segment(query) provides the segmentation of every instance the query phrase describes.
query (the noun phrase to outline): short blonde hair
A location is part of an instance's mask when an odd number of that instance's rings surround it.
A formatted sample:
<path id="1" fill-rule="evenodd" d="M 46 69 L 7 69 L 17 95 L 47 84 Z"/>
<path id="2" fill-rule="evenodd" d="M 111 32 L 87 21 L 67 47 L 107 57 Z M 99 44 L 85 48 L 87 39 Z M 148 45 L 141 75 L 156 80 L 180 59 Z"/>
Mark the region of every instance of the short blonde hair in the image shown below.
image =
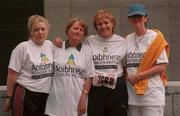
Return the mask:
<path id="1" fill-rule="evenodd" d="M 116 25 L 116 22 L 114 16 L 113 16 L 111 11 L 109 10 L 98 10 L 96 13 L 96 15 L 94 17 L 93 23 L 96 30 L 97 30 L 97 24 L 96 26 L 97 21 L 102 19 L 106 19 L 106 18 L 110 20 L 114 26 L 113 29 L 113 33 Z"/>
<path id="2" fill-rule="evenodd" d="M 72 17 L 66 27 L 66 30 L 65 31 L 67 35 L 68 31 L 72 26 L 75 22 L 79 22 L 84 29 L 84 35 L 85 37 L 88 33 L 88 27 L 84 20 L 80 18 L 76 17 L 73 17 L 73 19 Z"/>
<path id="3" fill-rule="evenodd" d="M 42 16 L 38 15 L 33 15 L 29 17 L 27 25 L 29 33 L 31 31 L 32 27 L 35 22 L 44 22 L 49 30 L 51 26 L 52 25 L 50 25 L 48 20 Z"/>

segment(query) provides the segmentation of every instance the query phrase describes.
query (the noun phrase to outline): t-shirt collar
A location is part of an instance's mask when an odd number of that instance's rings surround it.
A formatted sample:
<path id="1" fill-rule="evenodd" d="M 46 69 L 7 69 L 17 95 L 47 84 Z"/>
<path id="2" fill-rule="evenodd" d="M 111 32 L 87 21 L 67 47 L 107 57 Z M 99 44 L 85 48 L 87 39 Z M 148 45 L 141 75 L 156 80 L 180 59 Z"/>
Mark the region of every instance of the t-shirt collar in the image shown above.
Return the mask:
<path id="1" fill-rule="evenodd" d="M 68 47 L 73 47 L 69 44 L 68 39 L 65 43 L 65 49 L 70 48 Z M 80 51 L 82 46 L 82 43 L 79 43 L 76 47 L 77 50 Z"/>

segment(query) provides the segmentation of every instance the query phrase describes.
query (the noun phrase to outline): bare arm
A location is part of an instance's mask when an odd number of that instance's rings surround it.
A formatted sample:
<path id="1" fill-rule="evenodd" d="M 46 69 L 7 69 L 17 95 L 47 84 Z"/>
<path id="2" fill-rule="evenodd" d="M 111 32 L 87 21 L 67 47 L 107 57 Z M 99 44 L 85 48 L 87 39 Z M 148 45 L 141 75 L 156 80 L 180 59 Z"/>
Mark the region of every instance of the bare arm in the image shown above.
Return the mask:
<path id="1" fill-rule="evenodd" d="M 127 78 L 128 74 L 127 76 L 127 67 L 125 65 L 123 68 L 123 74 L 124 78 Z"/>
<path id="2" fill-rule="evenodd" d="M 92 78 L 87 78 L 89 79 L 86 79 L 84 83 L 83 88 L 79 102 L 78 109 L 78 116 L 80 116 L 85 113 L 86 109 L 87 111 L 86 105 L 87 107 L 86 102 L 87 104 L 87 99 L 91 86 L 92 82 Z"/>
<path id="3" fill-rule="evenodd" d="M 6 95 L 10 97 L 13 97 L 13 92 L 15 88 L 16 81 L 17 77 L 17 72 L 13 71 L 15 70 L 9 69 L 8 70 L 7 85 L 7 90 Z M 4 111 L 6 112 L 10 110 L 11 106 L 10 108 L 11 103 L 11 99 L 10 98 L 6 98 L 4 101 L 3 110 Z"/>
<path id="4" fill-rule="evenodd" d="M 139 78 L 142 79 L 150 78 L 158 74 L 160 74 L 164 72 L 166 67 L 166 64 L 158 64 L 156 65 L 150 69 L 146 71 L 142 72 L 138 74 Z"/>
<path id="5" fill-rule="evenodd" d="M 138 74 L 132 75 L 128 75 L 127 80 L 128 80 L 133 84 L 134 84 L 139 81 L 145 79 L 151 78 L 158 74 L 160 74 L 164 72 L 165 70 L 166 64 L 158 64 L 153 67 L 143 72 L 141 72 Z"/>

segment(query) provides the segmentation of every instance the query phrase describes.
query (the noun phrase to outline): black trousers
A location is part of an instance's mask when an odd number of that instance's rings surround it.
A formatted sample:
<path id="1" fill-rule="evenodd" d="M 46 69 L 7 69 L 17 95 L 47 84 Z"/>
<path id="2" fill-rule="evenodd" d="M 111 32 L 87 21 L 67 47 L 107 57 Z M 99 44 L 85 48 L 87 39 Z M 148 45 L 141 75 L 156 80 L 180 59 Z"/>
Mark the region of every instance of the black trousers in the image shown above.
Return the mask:
<path id="1" fill-rule="evenodd" d="M 26 89 L 20 85 L 18 84 L 17 83 L 16 88 L 14 94 L 13 107 L 13 116 L 47 116 L 43 113 L 45 112 L 45 108 L 48 95 L 47 93 L 34 92 L 27 89 Z"/>
<path id="2" fill-rule="evenodd" d="M 96 87 L 92 86 L 92 87 L 89 94 L 88 105 L 88 116 L 127 116 L 128 98 L 128 96 L 126 82 L 125 78 L 122 76 L 123 77 L 118 77 L 115 89 L 111 89 L 103 86 L 101 87 Z"/>

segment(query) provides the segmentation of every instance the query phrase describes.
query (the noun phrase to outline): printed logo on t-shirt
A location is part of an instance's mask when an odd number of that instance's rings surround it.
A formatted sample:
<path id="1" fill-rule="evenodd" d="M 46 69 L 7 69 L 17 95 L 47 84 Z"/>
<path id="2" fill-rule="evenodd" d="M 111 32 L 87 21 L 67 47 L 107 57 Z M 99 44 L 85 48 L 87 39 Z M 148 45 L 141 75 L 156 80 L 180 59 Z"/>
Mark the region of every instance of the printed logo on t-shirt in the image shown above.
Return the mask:
<path id="1" fill-rule="evenodd" d="M 144 56 L 145 52 L 133 52 L 131 51 L 127 53 L 127 67 L 138 67 L 141 61 Z"/>
<path id="2" fill-rule="evenodd" d="M 40 54 L 41 60 L 42 63 L 47 63 L 49 60 L 45 54 L 43 53 Z"/>
<path id="3" fill-rule="evenodd" d="M 61 64 L 54 62 L 54 76 L 60 76 L 58 77 L 62 76 L 71 77 L 75 77 L 84 78 L 85 74 L 85 66 L 84 68 L 80 66 L 77 66 L 74 60 L 75 60 L 75 58 L 73 54 L 72 54 L 68 57 L 66 65 Z"/>
<path id="4" fill-rule="evenodd" d="M 102 53 L 104 54 L 98 53 L 100 54 L 93 55 L 93 59 L 95 66 L 96 69 L 117 69 L 118 68 L 117 65 L 118 64 L 120 63 L 122 58 L 121 59 L 121 55 L 112 55 L 106 54 Z"/>
<path id="5" fill-rule="evenodd" d="M 65 64 L 71 65 L 75 65 L 74 59 L 74 55 L 72 54 L 71 54 L 68 59 L 68 62 Z"/>
<path id="6" fill-rule="evenodd" d="M 108 48 L 106 47 L 104 47 L 103 52 L 108 52 Z"/>
<path id="7" fill-rule="evenodd" d="M 53 75 L 53 63 L 48 63 L 49 61 L 48 56 L 47 58 L 46 54 L 42 53 L 40 55 L 41 63 L 37 65 L 35 64 L 32 65 L 31 71 L 32 75 L 32 79 L 39 79 L 49 77 Z"/>

